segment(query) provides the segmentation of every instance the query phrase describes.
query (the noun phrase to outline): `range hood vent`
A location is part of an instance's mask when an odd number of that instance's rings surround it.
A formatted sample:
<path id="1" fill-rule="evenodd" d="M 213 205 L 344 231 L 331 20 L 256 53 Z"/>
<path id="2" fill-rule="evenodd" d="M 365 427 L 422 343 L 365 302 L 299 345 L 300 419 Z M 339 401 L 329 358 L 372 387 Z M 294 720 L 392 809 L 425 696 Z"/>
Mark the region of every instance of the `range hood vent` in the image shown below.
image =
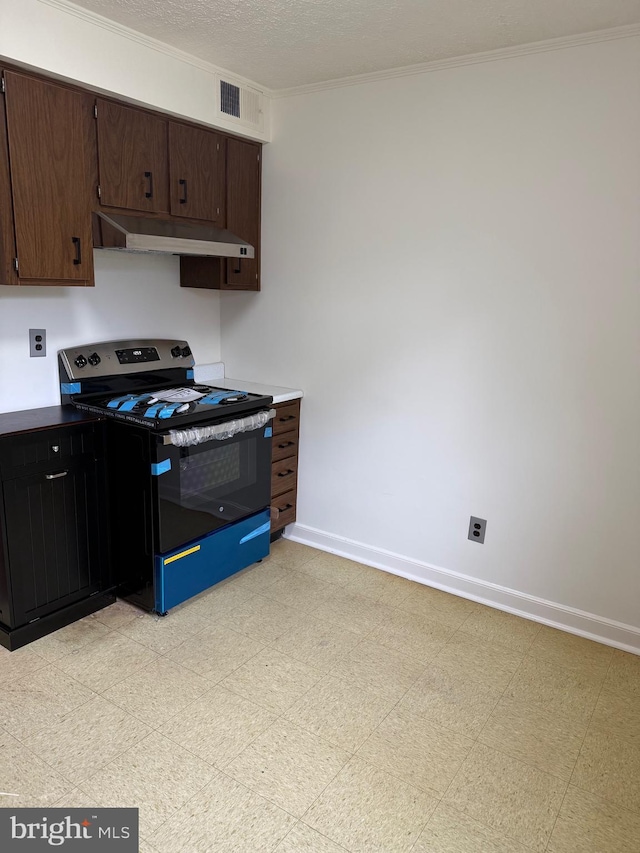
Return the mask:
<path id="1" fill-rule="evenodd" d="M 155 219 L 140 216 L 100 212 L 94 218 L 94 248 L 134 252 L 198 256 L 203 257 L 255 258 L 254 247 L 227 230 L 213 226 Z"/>

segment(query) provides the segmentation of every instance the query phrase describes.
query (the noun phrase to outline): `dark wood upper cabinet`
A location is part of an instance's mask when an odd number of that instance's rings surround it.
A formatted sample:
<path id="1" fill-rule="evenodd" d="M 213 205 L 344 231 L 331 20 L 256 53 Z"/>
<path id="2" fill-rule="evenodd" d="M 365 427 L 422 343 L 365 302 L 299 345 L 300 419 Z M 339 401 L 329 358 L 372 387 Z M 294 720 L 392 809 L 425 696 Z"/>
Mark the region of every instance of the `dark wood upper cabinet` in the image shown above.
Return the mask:
<path id="1" fill-rule="evenodd" d="M 171 122 L 169 126 L 170 204 L 171 215 L 207 220 L 223 227 L 225 219 L 225 138 L 217 133 L 192 126 Z"/>
<path id="2" fill-rule="evenodd" d="M 226 225 L 227 229 L 253 246 L 255 250 L 254 259 L 183 256 L 180 263 L 180 282 L 182 287 L 228 290 L 260 291 L 260 237 L 261 215 L 261 145 L 229 137 L 226 140 Z"/>
<path id="3" fill-rule="evenodd" d="M 91 97 L 60 85 L 6 70 L 5 75 L 5 102 L 18 276 L 20 284 L 93 284 L 93 256 L 91 222 L 90 162 L 87 143 L 91 128 Z"/>
<path id="4" fill-rule="evenodd" d="M 16 257 L 11 188 L 7 135 L 4 105 L 0 103 L 0 285 L 14 285 L 18 283 L 13 261 Z M 0 77 L 2 72 L 0 68 Z"/>
<path id="5" fill-rule="evenodd" d="M 255 249 L 255 259 L 227 259 L 226 264 L 226 282 L 223 289 L 260 290 L 259 269 L 260 245 L 261 187 L 261 145 L 232 138 L 227 138 L 227 228 L 236 235 L 250 243 Z"/>
<path id="6" fill-rule="evenodd" d="M 97 113 L 97 129 L 100 200 L 101 205 L 131 210 L 169 213 L 169 206 L 167 121 L 146 111 L 99 99 L 96 101 Z"/>
<path id="7" fill-rule="evenodd" d="M 255 259 L 235 259 L 186 256 L 181 259 L 181 286 L 256 291 L 260 290 L 261 144 L 228 136 L 221 132 L 106 98 L 100 98 L 79 86 L 58 82 L 8 66 L 1 74 L 5 83 L 4 99 L 0 94 L 0 285 L 93 285 L 93 212 L 101 208 L 148 214 L 150 218 L 196 220 L 226 228 L 255 247 Z"/>

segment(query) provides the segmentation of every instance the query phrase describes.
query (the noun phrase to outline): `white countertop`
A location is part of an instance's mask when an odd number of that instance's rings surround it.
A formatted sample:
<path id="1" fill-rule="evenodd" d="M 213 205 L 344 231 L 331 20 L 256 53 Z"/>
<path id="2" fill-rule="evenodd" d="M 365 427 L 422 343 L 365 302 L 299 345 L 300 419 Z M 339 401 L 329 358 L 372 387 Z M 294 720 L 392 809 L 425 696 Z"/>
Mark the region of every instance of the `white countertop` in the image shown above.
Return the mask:
<path id="1" fill-rule="evenodd" d="M 280 403 L 296 399 L 302 398 L 303 394 L 302 390 L 262 384 L 238 379 L 226 378 L 216 381 L 216 386 L 232 390 L 237 390 L 252 393 L 273 396 L 273 403 Z"/>
<path id="2" fill-rule="evenodd" d="M 252 382 L 242 379 L 229 378 L 224 375 L 224 366 L 222 362 L 211 364 L 195 365 L 195 378 L 197 382 L 208 383 L 215 383 L 215 386 L 231 390 L 245 391 L 251 393 L 273 396 L 273 403 L 280 403 L 304 397 L 303 390 Z"/>

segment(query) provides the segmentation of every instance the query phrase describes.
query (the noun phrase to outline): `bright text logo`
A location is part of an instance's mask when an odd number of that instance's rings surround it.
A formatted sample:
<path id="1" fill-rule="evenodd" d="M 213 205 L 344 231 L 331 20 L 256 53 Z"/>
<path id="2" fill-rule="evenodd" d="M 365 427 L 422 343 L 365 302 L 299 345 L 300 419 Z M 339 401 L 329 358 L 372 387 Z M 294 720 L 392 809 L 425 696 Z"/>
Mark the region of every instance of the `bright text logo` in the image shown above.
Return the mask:
<path id="1" fill-rule="evenodd" d="M 32 853 L 62 847 L 65 853 L 79 850 L 118 853 L 138 853 L 138 808 L 110 809 L 22 809 L 0 808 L 0 851 L 20 851 Z"/>

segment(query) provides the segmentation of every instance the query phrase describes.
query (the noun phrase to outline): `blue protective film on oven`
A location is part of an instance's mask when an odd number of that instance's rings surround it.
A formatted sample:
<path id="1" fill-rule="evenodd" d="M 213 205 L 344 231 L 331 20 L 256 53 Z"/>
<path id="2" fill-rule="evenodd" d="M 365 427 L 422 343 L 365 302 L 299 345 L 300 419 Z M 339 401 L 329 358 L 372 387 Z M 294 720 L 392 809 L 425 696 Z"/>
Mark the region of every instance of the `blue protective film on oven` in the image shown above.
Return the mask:
<path id="1" fill-rule="evenodd" d="M 132 398 L 134 396 L 128 393 L 127 395 L 115 398 L 109 401 L 107 405 L 108 408 L 119 408 L 120 404 Z"/>
<path id="2" fill-rule="evenodd" d="M 219 403 L 223 399 L 233 394 L 232 392 L 226 391 L 216 391 L 218 392 L 213 392 L 203 397 L 198 401 L 200 404 L 215 405 Z"/>
<path id="3" fill-rule="evenodd" d="M 75 383 L 61 383 L 61 394 L 75 394 L 81 392 L 81 383 L 77 382 Z"/>
<path id="4" fill-rule="evenodd" d="M 152 475 L 157 476 L 170 470 L 171 470 L 171 459 L 167 459 L 157 463 L 151 463 L 151 471 Z"/>
<path id="5" fill-rule="evenodd" d="M 179 407 L 183 404 L 181 402 L 165 404 L 162 409 L 159 411 L 158 416 L 161 419 L 165 419 L 170 418 Z"/>
<path id="6" fill-rule="evenodd" d="M 271 426 L 267 426 L 265 429 L 264 434 L 264 438 L 268 438 L 272 437 L 273 432 Z"/>
<path id="7" fill-rule="evenodd" d="M 198 539 L 185 543 L 181 547 L 165 554 L 156 554 L 154 559 L 155 611 L 163 613 L 244 568 L 268 556 L 269 550 L 270 513 L 268 508 L 259 513 L 228 525 Z"/>
<path id="8" fill-rule="evenodd" d="M 144 402 L 145 399 L 152 399 L 152 394 L 146 394 L 131 396 L 122 403 L 119 407 L 120 411 L 131 411 L 140 403 Z"/>
<path id="9" fill-rule="evenodd" d="M 270 531 L 270 521 L 267 522 L 256 528 L 244 536 L 239 540 L 239 544 L 242 544 L 250 540 Z"/>
<path id="10" fill-rule="evenodd" d="M 194 377 L 194 370 L 192 369 L 187 369 L 186 373 L 187 379 L 193 379 Z"/>

